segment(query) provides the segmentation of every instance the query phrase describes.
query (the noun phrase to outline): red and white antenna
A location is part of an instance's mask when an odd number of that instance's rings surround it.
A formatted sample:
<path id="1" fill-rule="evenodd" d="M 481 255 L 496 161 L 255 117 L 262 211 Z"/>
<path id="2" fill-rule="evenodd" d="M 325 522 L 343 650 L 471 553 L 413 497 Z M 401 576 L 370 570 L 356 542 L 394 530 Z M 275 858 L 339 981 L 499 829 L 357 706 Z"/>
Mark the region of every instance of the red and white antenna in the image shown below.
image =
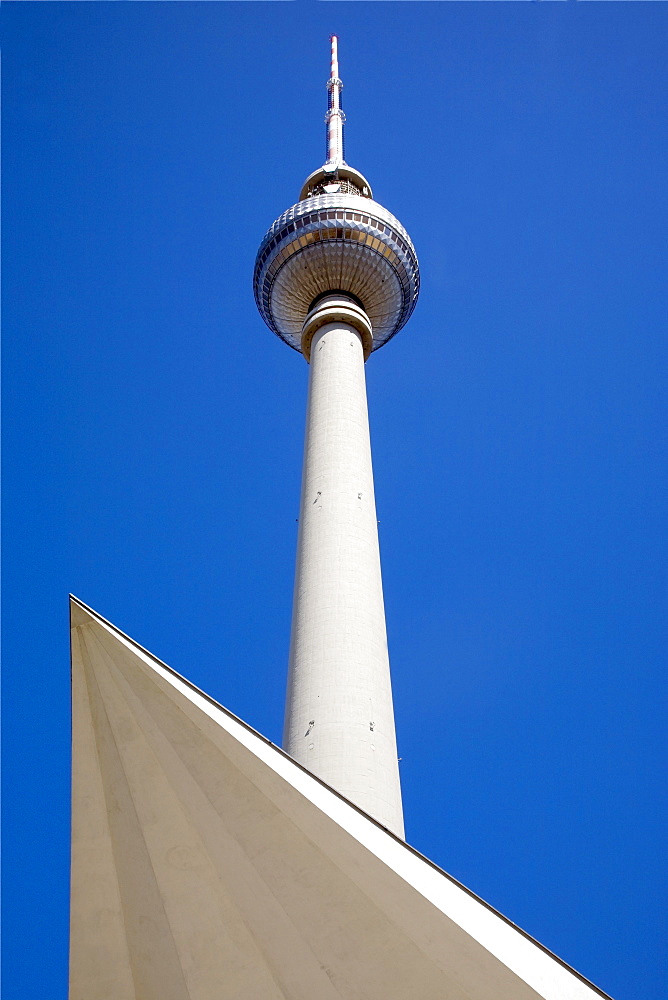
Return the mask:
<path id="1" fill-rule="evenodd" d="M 338 79 L 338 36 L 334 35 L 330 35 L 331 49 L 331 67 L 330 78 L 333 80 Z"/>
<path id="2" fill-rule="evenodd" d="M 331 35 L 331 60 L 330 77 L 327 83 L 328 93 L 328 109 L 325 119 L 327 129 L 326 136 L 326 164 L 339 165 L 344 163 L 343 132 L 343 125 L 345 121 L 345 115 L 341 108 L 341 92 L 343 84 L 338 74 L 338 39 L 337 35 Z"/>

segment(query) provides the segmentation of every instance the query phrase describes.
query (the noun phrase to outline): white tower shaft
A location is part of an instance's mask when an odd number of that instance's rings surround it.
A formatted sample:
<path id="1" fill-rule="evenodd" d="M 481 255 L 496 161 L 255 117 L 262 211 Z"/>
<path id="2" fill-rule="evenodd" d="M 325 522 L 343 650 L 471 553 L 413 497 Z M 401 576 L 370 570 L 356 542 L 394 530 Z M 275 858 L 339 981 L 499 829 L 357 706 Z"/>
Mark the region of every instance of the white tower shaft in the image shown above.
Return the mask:
<path id="1" fill-rule="evenodd" d="M 367 407 L 362 337 L 354 325 L 338 319 L 317 328 L 310 345 L 310 372 L 307 417 L 284 746 L 294 758 L 398 835 L 404 834 L 382 586 Z"/>

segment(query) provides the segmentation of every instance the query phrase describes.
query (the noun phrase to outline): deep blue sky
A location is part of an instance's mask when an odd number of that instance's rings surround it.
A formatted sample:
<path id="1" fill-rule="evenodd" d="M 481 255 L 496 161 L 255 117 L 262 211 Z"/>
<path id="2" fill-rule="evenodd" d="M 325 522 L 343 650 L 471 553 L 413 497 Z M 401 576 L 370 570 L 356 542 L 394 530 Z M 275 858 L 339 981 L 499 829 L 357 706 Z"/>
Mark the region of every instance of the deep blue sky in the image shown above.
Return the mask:
<path id="1" fill-rule="evenodd" d="M 263 231 L 297 198 L 303 178 L 323 161 L 329 32 L 339 32 L 349 162 L 370 177 L 376 197 L 406 224 L 421 259 L 423 291 L 410 325 L 367 365 L 382 556 L 408 840 L 619 1000 L 665 999 L 665 680 L 661 664 L 665 633 L 666 49 L 668 5 L 659 3 L 18 3 L 4 4 L 4 496 L 5 1000 L 66 997 L 70 739 L 67 592 L 71 591 L 278 743 L 288 647 L 307 365 L 263 326 L 251 296 L 252 265 Z"/>

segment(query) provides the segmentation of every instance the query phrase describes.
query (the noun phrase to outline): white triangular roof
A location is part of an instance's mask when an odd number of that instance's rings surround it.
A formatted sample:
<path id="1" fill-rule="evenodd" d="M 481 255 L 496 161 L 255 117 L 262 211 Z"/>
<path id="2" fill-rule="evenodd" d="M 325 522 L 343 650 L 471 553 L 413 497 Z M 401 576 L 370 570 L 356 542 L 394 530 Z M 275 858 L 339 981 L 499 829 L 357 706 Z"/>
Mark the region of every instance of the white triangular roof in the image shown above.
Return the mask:
<path id="1" fill-rule="evenodd" d="M 606 996 L 486 904 L 76 599 L 72 599 L 73 775 L 70 1000 L 433 1000 L 582 1000 Z"/>

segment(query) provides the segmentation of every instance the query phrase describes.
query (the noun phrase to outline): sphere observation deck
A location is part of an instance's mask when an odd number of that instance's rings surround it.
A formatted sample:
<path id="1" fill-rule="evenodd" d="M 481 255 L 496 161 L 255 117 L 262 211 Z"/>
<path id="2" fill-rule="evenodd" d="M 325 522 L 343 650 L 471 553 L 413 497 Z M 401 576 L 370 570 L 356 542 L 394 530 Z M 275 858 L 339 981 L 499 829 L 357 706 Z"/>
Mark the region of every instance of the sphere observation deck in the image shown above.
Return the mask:
<path id="1" fill-rule="evenodd" d="M 330 107 L 327 113 L 327 162 L 309 176 L 303 185 L 299 201 L 282 214 L 267 231 L 259 247 L 254 267 L 254 293 L 257 306 L 266 324 L 291 347 L 300 351 L 302 328 L 307 315 L 316 301 L 329 293 L 344 293 L 357 301 L 367 314 L 373 329 L 372 351 L 378 349 L 403 327 L 412 313 L 419 294 L 419 269 L 416 252 L 406 230 L 390 212 L 372 199 L 370 186 L 362 174 L 346 164 L 343 158 L 343 113 L 340 107 L 341 82 L 338 78 L 338 63 L 333 55 L 332 72 L 328 85 Z"/>

